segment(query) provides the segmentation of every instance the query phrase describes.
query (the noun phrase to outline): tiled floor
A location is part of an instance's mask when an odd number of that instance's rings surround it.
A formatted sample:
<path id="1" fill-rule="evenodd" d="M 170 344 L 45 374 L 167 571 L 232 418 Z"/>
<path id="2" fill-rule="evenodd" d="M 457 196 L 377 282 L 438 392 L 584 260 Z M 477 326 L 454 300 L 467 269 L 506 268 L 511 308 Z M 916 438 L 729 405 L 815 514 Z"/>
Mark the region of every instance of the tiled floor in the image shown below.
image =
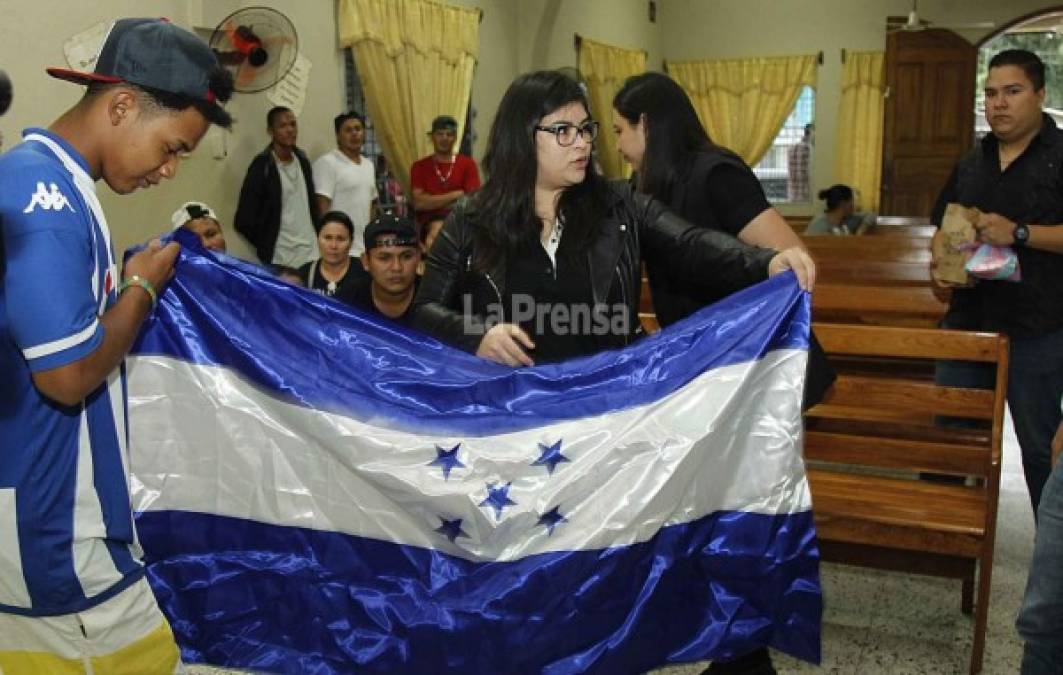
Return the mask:
<path id="1" fill-rule="evenodd" d="M 823 625 L 823 663 L 817 667 L 777 653 L 772 654 L 780 674 L 817 672 L 859 675 L 959 674 L 967 672 L 973 632 L 973 620 L 960 612 L 960 582 L 826 564 L 821 569 L 825 606 Z M 1005 431 L 1004 454 L 993 579 L 983 672 L 992 675 L 1018 672 L 1022 646 L 1013 625 L 1023 593 L 1033 540 L 1033 520 L 1022 472 L 1020 455 L 1009 420 Z M 707 663 L 661 668 L 653 675 L 698 675 Z M 188 666 L 190 674 L 211 675 L 239 672 L 202 666 Z"/>

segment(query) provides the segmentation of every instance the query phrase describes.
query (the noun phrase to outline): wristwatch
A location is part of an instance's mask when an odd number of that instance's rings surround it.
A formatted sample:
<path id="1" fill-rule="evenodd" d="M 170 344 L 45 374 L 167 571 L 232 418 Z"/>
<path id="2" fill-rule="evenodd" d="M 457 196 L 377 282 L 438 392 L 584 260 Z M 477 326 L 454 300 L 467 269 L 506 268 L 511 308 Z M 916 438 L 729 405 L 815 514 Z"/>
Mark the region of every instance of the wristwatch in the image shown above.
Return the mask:
<path id="1" fill-rule="evenodd" d="M 1026 245 L 1030 234 L 1028 225 L 1024 223 L 1017 223 L 1013 233 L 1014 245 L 1021 247 Z"/>

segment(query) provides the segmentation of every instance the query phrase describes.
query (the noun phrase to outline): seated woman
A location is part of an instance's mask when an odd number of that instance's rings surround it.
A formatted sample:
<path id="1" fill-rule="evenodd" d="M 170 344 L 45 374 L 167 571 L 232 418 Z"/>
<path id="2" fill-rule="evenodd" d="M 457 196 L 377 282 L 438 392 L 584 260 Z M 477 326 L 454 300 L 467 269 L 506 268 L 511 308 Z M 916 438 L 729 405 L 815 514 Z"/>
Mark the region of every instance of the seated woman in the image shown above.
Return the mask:
<path id="1" fill-rule="evenodd" d="M 322 216 L 317 225 L 317 239 L 320 255 L 319 259 L 303 265 L 299 270 L 300 280 L 305 287 L 315 290 L 327 296 L 349 297 L 355 284 L 367 275 L 357 259 L 350 256 L 354 233 L 353 223 L 345 213 L 338 211 L 330 211 Z"/>
<path id="2" fill-rule="evenodd" d="M 632 193 L 626 185 L 610 185 L 597 173 L 590 159 L 599 124 L 589 117 L 587 98 L 577 83 L 554 70 L 521 75 L 510 86 L 499 105 L 483 162 L 489 179 L 469 201 L 452 212 L 430 251 L 426 272 L 415 300 L 417 328 L 494 362 L 516 366 L 555 361 L 628 344 L 639 332 L 637 313 L 642 252 L 652 250 L 694 281 L 735 290 L 792 267 L 804 288 L 815 273 L 810 257 L 797 247 L 781 252 L 747 246 L 727 234 L 693 226 L 667 211 L 659 202 Z"/>
<path id="3" fill-rule="evenodd" d="M 825 211 L 810 222 L 805 231 L 804 235 L 819 235 L 832 234 L 836 235 L 863 234 L 874 224 L 876 217 L 874 213 L 856 213 L 854 207 L 854 192 L 850 187 L 842 184 L 836 184 L 818 193 L 818 198 L 825 201 L 826 205 Z"/>

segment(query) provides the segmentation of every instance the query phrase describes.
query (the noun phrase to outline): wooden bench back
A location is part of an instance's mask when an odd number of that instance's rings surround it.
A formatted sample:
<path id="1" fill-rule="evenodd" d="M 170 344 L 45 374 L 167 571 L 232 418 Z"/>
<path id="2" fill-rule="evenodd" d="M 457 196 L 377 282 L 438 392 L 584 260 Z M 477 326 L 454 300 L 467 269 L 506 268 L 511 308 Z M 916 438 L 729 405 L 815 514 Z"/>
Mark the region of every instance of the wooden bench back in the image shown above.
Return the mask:
<path id="1" fill-rule="evenodd" d="M 788 215 L 783 217 L 796 233 L 801 234 L 812 220 L 813 216 L 803 215 Z"/>
<path id="2" fill-rule="evenodd" d="M 813 318 L 817 321 L 871 325 L 885 325 L 929 328 L 938 325 L 948 306 L 947 302 L 935 295 L 934 289 L 927 286 L 881 285 L 867 285 L 819 280 L 813 292 Z"/>
<path id="3" fill-rule="evenodd" d="M 824 560 L 962 579 L 961 610 L 975 615 L 970 673 L 981 670 L 989 604 L 1001 466 L 1001 447 L 1008 364 L 1007 338 L 993 334 L 883 326 L 859 326 L 818 323 L 813 327 L 830 359 L 872 359 L 900 365 L 868 374 L 842 371 L 833 389 L 805 415 L 805 453 L 820 550 Z M 920 359 L 930 365 L 942 358 L 988 364 L 996 369 L 995 389 L 987 391 L 938 386 L 931 380 L 909 378 L 909 362 Z M 977 602 L 974 593 L 977 574 Z"/>
<path id="4" fill-rule="evenodd" d="M 904 367 L 895 372 L 905 372 L 912 360 L 950 359 L 994 364 L 997 371 L 997 390 L 982 390 L 940 386 L 926 380 L 891 374 L 887 368 L 876 374 L 839 373 L 838 380 L 823 402 L 808 412 L 807 459 L 895 470 L 925 471 L 988 478 L 999 465 L 1007 365 L 1007 340 L 997 334 L 925 329 L 816 323 L 813 327 L 826 353 L 833 358 L 862 357 L 896 361 Z M 982 422 L 981 427 L 957 428 L 941 424 L 940 415 Z"/>
<path id="5" fill-rule="evenodd" d="M 817 264 L 817 284 L 813 296 L 813 310 L 815 320 L 843 323 L 929 327 L 937 326 L 947 307 L 947 293 L 934 292 L 929 266 L 931 255 L 929 238 L 896 235 L 845 237 L 823 236 L 804 237 L 803 240 Z"/>
<path id="6" fill-rule="evenodd" d="M 801 238 L 803 243 L 815 259 L 833 258 L 854 263 L 877 262 L 919 264 L 928 265 L 931 259 L 930 238 L 921 236 L 806 236 Z"/>
<path id="7" fill-rule="evenodd" d="M 878 216 L 875 224 L 867 234 L 876 235 L 919 237 L 932 237 L 937 228 L 931 224 L 928 218 L 922 217 L 898 216 Z"/>

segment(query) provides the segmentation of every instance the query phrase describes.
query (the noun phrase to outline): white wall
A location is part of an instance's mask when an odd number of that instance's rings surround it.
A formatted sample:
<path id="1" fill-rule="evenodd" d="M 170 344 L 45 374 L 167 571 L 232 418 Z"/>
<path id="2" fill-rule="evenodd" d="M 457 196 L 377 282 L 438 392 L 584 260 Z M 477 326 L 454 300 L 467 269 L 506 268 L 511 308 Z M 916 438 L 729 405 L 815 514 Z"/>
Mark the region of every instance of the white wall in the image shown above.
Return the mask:
<path id="1" fill-rule="evenodd" d="M 648 22 L 646 1 L 642 0 L 442 0 L 451 4 L 480 8 L 484 14 L 480 30 L 480 52 L 473 85 L 473 104 L 479 114 L 475 124 L 478 139 L 473 156 L 481 160 L 497 106 L 507 87 L 518 74 L 534 70 L 577 65 L 573 39 L 577 33 L 587 38 L 620 46 L 647 50 L 650 67 L 660 68 L 660 35 L 656 25 Z"/>
<path id="2" fill-rule="evenodd" d="M 649 23 L 647 0 L 519 0 L 519 21 L 518 64 L 521 72 L 540 69 L 548 69 L 577 65 L 573 39 L 576 33 L 589 39 L 631 49 L 647 50 L 649 68 L 659 68 L 661 61 L 661 39 L 660 24 Z"/>

